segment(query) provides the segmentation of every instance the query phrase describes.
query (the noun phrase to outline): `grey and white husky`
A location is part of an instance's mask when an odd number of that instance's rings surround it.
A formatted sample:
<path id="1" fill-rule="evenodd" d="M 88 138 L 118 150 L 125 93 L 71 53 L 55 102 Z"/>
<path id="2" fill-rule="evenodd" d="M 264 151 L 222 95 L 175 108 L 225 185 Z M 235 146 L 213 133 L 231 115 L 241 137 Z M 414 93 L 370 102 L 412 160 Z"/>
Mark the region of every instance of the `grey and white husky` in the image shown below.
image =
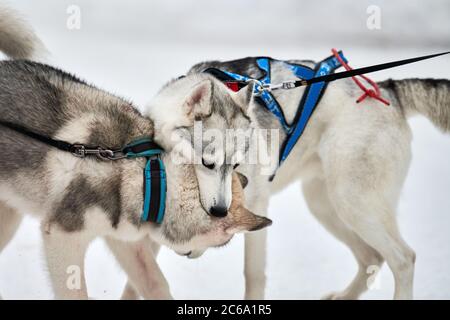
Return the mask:
<path id="1" fill-rule="evenodd" d="M 349 246 L 357 261 L 359 269 L 354 279 L 343 291 L 326 295 L 327 299 L 356 299 L 367 289 L 367 267 L 380 266 L 385 260 L 395 277 L 395 299 L 412 299 L 415 253 L 405 242 L 398 229 L 396 218 L 396 206 L 411 159 L 411 133 L 407 118 L 415 114 L 421 114 L 427 117 L 443 132 L 450 132 L 450 80 L 422 79 L 388 80 L 380 83 L 383 96 L 393 103 L 388 107 L 375 100 L 368 99 L 361 104 L 355 103 L 361 92 L 352 81 L 348 79 L 330 83 L 302 136 L 287 159 L 277 171 L 272 183 L 260 164 L 241 163 L 236 170 L 248 177 L 248 185 L 245 191 L 247 207 L 259 213 L 266 213 L 270 196 L 292 183 L 301 181 L 303 193 L 310 210 L 323 225 L 339 240 Z M 182 135 L 180 128 L 193 125 L 184 109 L 184 98 L 192 87 L 203 87 L 204 110 L 209 116 L 202 121 L 203 132 L 213 129 L 238 128 L 249 119 L 248 127 L 274 129 L 278 132 L 278 147 L 286 136 L 277 118 L 254 99 L 247 97 L 243 115 L 232 113 L 232 107 L 240 93 L 233 92 L 216 79 L 201 72 L 212 67 L 258 79 L 262 76 L 253 57 L 225 62 L 214 61 L 201 63 L 193 67 L 184 78 L 175 81 L 164 87 L 159 95 L 148 105 L 147 113 L 154 119 L 157 130 L 156 140 L 167 149 L 178 146 L 168 138 L 172 135 Z M 195 170 L 199 181 L 201 201 L 206 210 L 225 211 L 231 191 L 229 184 L 231 173 L 230 167 L 240 164 L 231 162 L 214 162 L 215 156 L 203 151 L 203 163 L 196 163 Z M 245 253 L 246 299 L 263 299 L 266 279 L 264 272 L 266 256 L 265 248 L 266 234 L 265 230 L 245 236 Z M 304 87 L 291 90 L 273 92 L 289 124 L 293 121 Z M 277 83 L 295 78 L 291 71 L 283 62 L 272 61 L 270 66 L 272 82 Z M 278 165 L 279 148 L 270 153 L 272 174 Z M 233 149 L 224 148 L 218 151 L 227 158 L 238 151 Z M 293 60 L 289 63 L 298 63 L 314 68 L 314 62 Z M 268 134 L 265 139 L 268 150 L 271 143 Z M 249 87 L 240 91 L 252 91 Z M 213 207 L 220 203 L 219 209 Z"/>
<path id="2" fill-rule="evenodd" d="M 30 213 L 41 220 L 43 242 L 51 280 L 57 298 L 88 298 L 83 269 L 85 252 L 90 242 L 97 237 L 104 237 L 138 293 L 145 298 L 171 298 L 167 283 L 156 263 L 152 246 L 156 243 L 167 245 L 178 253 L 192 257 L 209 247 L 222 245 L 230 240 L 235 233 L 259 229 L 270 224 L 270 220 L 255 215 L 243 207 L 242 190 L 237 176 L 229 186 L 233 188 L 230 215 L 220 218 L 210 216 L 201 206 L 196 175 L 191 165 L 176 165 L 170 152 L 163 156 L 167 172 L 167 187 L 166 214 L 161 225 L 140 221 L 143 204 L 143 172 L 145 158 L 105 161 L 95 158 L 79 158 L 0 125 L 0 244 L 0 252 L 5 247 L 16 231 L 24 213 Z M 0 60 L 0 121 L 10 123 L 51 138 L 76 143 L 118 148 L 140 136 L 154 136 L 154 126 L 151 119 L 140 114 L 131 103 L 88 84 L 71 75 L 52 67 L 27 60 Z M 39 42 L 30 29 L 10 12 L 0 10 L 0 49 L 10 57 L 31 58 Z M 195 95 L 189 102 L 192 109 L 198 105 Z M 73 282 L 69 281 L 69 275 L 81 277 Z"/>

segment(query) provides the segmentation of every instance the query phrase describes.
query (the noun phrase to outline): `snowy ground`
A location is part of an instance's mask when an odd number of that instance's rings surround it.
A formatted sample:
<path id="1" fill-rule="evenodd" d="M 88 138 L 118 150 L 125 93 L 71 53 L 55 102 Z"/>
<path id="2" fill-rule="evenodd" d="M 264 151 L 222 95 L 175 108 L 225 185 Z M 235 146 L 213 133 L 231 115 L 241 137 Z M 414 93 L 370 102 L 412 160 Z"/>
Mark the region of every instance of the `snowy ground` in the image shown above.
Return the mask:
<path id="1" fill-rule="evenodd" d="M 320 59 L 328 55 L 330 46 L 341 46 L 352 65 L 359 66 L 435 52 L 448 49 L 448 41 L 444 41 L 441 46 L 392 46 L 388 49 L 379 45 L 361 46 L 358 40 L 317 43 L 310 47 L 301 42 L 281 42 L 276 45 L 269 45 L 262 41 L 250 44 L 210 43 L 206 40 L 198 43 L 165 41 L 141 34 L 127 37 L 127 24 L 139 10 L 124 10 L 125 20 L 117 13 L 116 21 L 120 26 L 120 33 L 114 33 L 119 28 L 104 16 L 115 17 L 110 11 L 87 11 L 81 30 L 71 31 L 65 28 L 65 8 L 69 2 L 52 2 L 48 7 L 21 0 L 13 4 L 28 17 L 51 52 L 50 62 L 76 74 L 109 91 L 131 99 L 142 107 L 164 82 L 185 72 L 190 65 L 205 59 L 228 59 L 254 55 L 268 55 L 280 58 L 307 58 Z M 450 299 L 450 196 L 450 138 L 439 133 L 425 118 L 410 120 L 414 135 L 413 148 L 414 158 L 400 203 L 399 212 L 400 226 L 405 239 L 417 252 L 415 284 L 415 297 L 425 299 Z M 299 185 L 293 185 L 271 199 L 270 216 L 275 222 L 269 230 L 267 274 L 268 278 L 267 299 L 315 299 L 330 291 L 342 288 L 351 280 L 356 270 L 356 265 L 349 251 L 325 231 L 309 213 L 301 196 Z M 189 260 L 163 248 L 158 260 L 171 286 L 174 297 L 182 299 L 240 299 L 244 293 L 243 264 L 243 237 L 236 237 L 226 248 L 209 251 L 198 260 Z M 37 220 L 26 218 L 16 237 L 0 256 L 0 292 L 5 299 L 46 299 L 52 297 L 44 262 Z M 87 257 L 87 279 L 90 296 L 100 299 L 115 299 L 119 297 L 126 279 L 100 239 L 92 244 Z M 374 79 L 414 77 L 450 77 L 450 59 L 446 57 L 375 74 Z M 393 291 L 393 279 L 388 269 L 383 266 L 378 288 L 367 293 L 364 297 L 370 299 L 391 298 Z M 211 26 L 211 37 L 218 30 L 216 26 Z M 113 9 L 117 12 L 125 9 L 117 4 Z"/>

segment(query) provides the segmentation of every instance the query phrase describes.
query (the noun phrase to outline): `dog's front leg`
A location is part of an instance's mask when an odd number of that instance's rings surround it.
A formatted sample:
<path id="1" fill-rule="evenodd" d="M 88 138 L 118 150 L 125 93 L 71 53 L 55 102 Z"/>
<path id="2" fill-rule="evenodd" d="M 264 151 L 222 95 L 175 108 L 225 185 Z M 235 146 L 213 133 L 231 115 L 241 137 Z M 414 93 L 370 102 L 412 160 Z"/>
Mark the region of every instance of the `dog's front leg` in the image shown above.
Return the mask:
<path id="1" fill-rule="evenodd" d="M 139 295 L 136 290 L 133 286 L 129 279 L 124 288 L 121 298 L 121 300 L 137 300 L 140 298 Z M 152 240 L 151 246 L 153 253 L 154 258 L 156 259 L 160 249 L 160 245 Z"/>
<path id="2" fill-rule="evenodd" d="M 132 288 L 134 287 L 139 295 L 146 299 L 156 299 L 161 300 L 168 299 L 172 299 L 168 284 L 156 261 L 154 253 L 153 242 L 146 236 L 142 240 L 135 242 L 126 242 L 106 237 L 106 241 L 121 266 L 127 274 L 129 283 L 125 289 L 127 294 L 126 298 L 135 298 L 136 296 L 133 292 Z"/>
<path id="3" fill-rule="evenodd" d="M 266 280 L 265 272 L 266 258 L 266 247 L 267 231 L 265 229 L 254 232 L 245 234 L 245 259 L 244 263 L 245 287 L 245 300 L 259 300 L 264 299 Z M 267 216 L 268 204 L 268 196 L 266 197 L 260 197 L 255 201 L 247 201 L 247 205 L 250 210 L 257 213 L 258 215 Z"/>
<path id="4" fill-rule="evenodd" d="M 84 260 L 87 247 L 91 239 L 80 232 L 68 232 L 60 229 L 59 227 L 43 224 L 42 229 L 43 239 L 46 257 L 52 285 L 56 299 L 88 299 L 87 290 L 84 272 Z"/>

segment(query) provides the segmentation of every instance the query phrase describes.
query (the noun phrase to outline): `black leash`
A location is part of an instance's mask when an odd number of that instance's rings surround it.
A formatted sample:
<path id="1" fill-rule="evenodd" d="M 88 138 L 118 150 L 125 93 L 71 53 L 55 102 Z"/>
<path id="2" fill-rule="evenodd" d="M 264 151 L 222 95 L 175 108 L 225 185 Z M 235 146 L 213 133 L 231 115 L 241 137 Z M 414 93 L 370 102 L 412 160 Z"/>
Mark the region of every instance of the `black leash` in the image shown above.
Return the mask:
<path id="1" fill-rule="evenodd" d="M 54 139 L 32 131 L 20 125 L 0 120 L 0 126 L 2 126 L 62 151 L 69 152 L 73 155 L 80 158 L 84 158 L 88 156 L 95 156 L 102 160 L 114 160 L 143 157 L 147 159 L 143 174 L 144 179 L 143 186 L 144 199 L 143 210 L 141 217 L 141 221 L 151 221 L 157 223 L 161 223 L 163 219 L 165 211 L 165 205 L 167 188 L 165 168 L 160 156 L 164 150 L 149 137 L 141 137 L 131 142 L 118 150 L 113 150 L 100 147 L 89 146 L 82 144 L 74 144 L 64 141 Z"/>
<path id="2" fill-rule="evenodd" d="M 92 146 L 76 143 L 73 144 L 65 141 L 53 139 L 30 130 L 20 125 L 0 120 L 0 125 L 5 127 L 48 145 L 63 151 L 68 152 L 77 157 L 84 158 L 87 156 L 96 156 L 103 160 L 117 160 L 125 158 L 130 154 L 139 154 L 147 150 L 161 149 L 162 148 L 152 141 L 139 141 L 139 143 L 128 145 L 122 149 L 114 150 L 97 146 Z"/>
<path id="3" fill-rule="evenodd" d="M 337 73 L 330 74 L 313 78 L 307 80 L 303 80 L 287 81 L 277 84 L 271 85 L 262 85 L 263 89 L 273 90 L 284 89 L 291 89 L 303 86 L 308 86 L 315 83 L 320 82 L 331 82 L 340 79 L 347 78 L 359 75 L 375 72 L 386 69 L 397 67 L 402 65 L 414 63 L 423 60 L 429 59 L 440 56 L 449 54 L 450 51 L 440 53 L 428 55 L 412 58 L 385 63 L 351 70 Z"/>
<path id="4" fill-rule="evenodd" d="M 0 120 L 0 125 L 1 125 L 10 129 L 17 132 L 30 137 L 43 143 L 47 144 L 63 151 L 72 152 L 73 150 L 73 145 L 64 141 L 56 140 L 47 137 L 42 135 L 35 132 L 30 131 L 24 127 L 19 125 L 8 122 L 7 122 Z"/>

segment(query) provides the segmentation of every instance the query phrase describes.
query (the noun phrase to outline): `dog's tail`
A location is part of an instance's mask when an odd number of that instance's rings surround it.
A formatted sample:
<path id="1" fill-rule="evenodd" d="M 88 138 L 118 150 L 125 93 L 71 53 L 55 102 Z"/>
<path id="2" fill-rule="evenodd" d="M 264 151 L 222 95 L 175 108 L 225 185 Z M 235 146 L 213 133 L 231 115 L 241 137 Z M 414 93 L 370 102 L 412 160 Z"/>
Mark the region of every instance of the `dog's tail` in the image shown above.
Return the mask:
<path id="1" fill-rule="evenodd" d="M 31 26 L 15 11 L 3 5 L 0 5 L 0 50 L 9 57 L 15 59 L 36 59 L 46 55 L 47 52 L 42 42 L 35 34 Z"/>
<path id="2" fill-rule="evenodd" d="M 407 116 L 413 115 L 418 113 L 423 115 L 433 122 L 434 125 L 444 132 L 450 132 L 450 80 L 446 79 L 414 79 L 394 80 L 390 79 L 379 83 L 381 87 L 389 91 L 392 97 L 396 99 Z"/>

